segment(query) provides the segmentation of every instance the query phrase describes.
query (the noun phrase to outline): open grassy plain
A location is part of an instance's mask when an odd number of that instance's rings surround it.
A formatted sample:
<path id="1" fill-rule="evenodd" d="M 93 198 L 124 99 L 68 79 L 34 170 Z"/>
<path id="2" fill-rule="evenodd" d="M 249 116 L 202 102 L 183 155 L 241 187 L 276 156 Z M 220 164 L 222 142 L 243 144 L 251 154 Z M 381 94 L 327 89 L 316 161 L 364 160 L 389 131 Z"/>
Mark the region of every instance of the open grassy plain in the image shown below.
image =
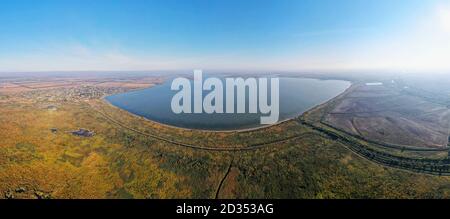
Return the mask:
<path id="1" fill-rule="evenodd" d="M 105 102 L 102 97 L 113 93 L 142 88 L 142 80 L 128 81 L 123 86 L 114 81 L 99 83 L 40 88 L 0 93 L 0 198 L 7 198 L 450 198 L 450 176 L 439 176 L 439 170 L 421 172 L 404 166 L 384 163 L 366 153 L 370 149 L 385 154 L 417 160 L 424 158 L 444 162 L 447 157 L 447 151 L 412 151 L 380 146 L 320 124 L 320 118 L 328 116 L 326 109 L 338 103 L 332 101 L 313 110 L 300 119 L 288 121 L 275 126 L 244 132 L 208 132 L 174 128 L 149 121 L 118 109 Z M 426 131 L 436 133 L 435 140 L 424 148 L 441 148 L 441 127 L 427 127 Z M 85 137 L 71 134 L 81 128 L 94 132 L 93 136 Z M 370 131 L 369 126 L 366 130 L 359 128 L 371 138 Z M 156 83 L 162 78 L 148 79 Z M 442 110 L 426 108 L 432 112 Z M 354 149 L 363 147 L 360 151 Z"/>

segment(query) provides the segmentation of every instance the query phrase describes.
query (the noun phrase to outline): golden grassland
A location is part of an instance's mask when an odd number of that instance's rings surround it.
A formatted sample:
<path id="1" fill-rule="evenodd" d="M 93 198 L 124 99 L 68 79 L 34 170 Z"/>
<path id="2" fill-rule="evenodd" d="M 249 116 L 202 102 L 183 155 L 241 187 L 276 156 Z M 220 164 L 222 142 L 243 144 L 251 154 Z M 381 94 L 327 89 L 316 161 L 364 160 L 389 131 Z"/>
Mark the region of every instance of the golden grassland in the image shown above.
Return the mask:
<path id="1" fill-rule="evenodd" d="M 338 142 L 332 140 L 309 128 L 294 121 L 289 121 L 276 126 L 245 132 L 206 132 L 169 127 L 146 120 L 122 111 L 98 99 L 78 102 L 48 102 L 12 96 L 2 96 L 0 106 L 0 198 L 215 198 L 265 198 L 450 198 L 450 177 L 421 174 L 381 166 L 355 154 Z M 304 134 L 311 133 L 305 136 L 267 145 L 253 150 L 220 150 L 224 148 L 239 148 Z M 160 136 L 175 141 L 218 150 L 208 150 L 185 147 L 150 137 L 141 133 Z M 69 132 L 83 127 L 96 133 L 93 137 L 81 137 L 73 135 Z M 121 126 L 104 117 L 106 115 L 125 126 Z M 46 105 L 57 105 L 57 110 L 49 110 Z"/>

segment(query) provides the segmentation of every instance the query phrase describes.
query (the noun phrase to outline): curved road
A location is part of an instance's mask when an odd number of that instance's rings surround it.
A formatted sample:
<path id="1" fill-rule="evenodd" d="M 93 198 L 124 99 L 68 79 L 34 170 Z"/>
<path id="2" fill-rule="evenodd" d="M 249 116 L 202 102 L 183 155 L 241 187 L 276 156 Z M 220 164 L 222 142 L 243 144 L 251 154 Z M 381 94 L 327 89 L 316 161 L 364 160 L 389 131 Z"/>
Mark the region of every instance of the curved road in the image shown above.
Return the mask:
<path id="1" fill-rule="evenodd" d="M 367 152 L 367 148 L 358 146 L 357 148 L 349 147 L 343 142 L 345 147 L 351 151 L 375 163 L 377 163 L 383 166 L 391 167 L 415 172 L 436 175 L 449 175 L 448 164 L 442 164 L 443 160 L 425 160 L 399 157 L 391 155 L 387 155 L 379 152 L 369 150 L 367 154 L 362 152 Z M 300 134 L 272 141 L 241 147 L 209 147 L 201 146 L 180 142 L 138 130 L 120 123 L 103 112 L 90 105 L 92 109 L 100 114 L 109 121 L 123 128 L 145 136 L 149 137 L 175 145 L 188 148 L 211 151 L 245 151 L 256 150 L 273 144 L 286 142 L 294 139 L 320 134 L 319 133 L 323 134 L 329 137 L 329 133 L 324 132 L 315 129 L 319 128 L 311 124 L 304 123 L 320 133 L 313 131 Z M 415 163 L 422 163 L 428 167 L 434 166 L 439 168 L 435 170 L 434 168 L 425 170 L 426 169 L 420 170 L 414 169 Z M 331 138 L 336 137 L 341 141 L 340 136 L 332 135 Z M 392 163 L 391 160 L 399 160 L 399 163 Z M 404 165 L 404 161 L 411 164 L 412 166 Z M 379 158 L 373 154 L 377 154 L 383 159 L 375 159 Z M 220 191 L 220 184 L 218 189 Z M 225 174 L 225 177 L 229 174 Z"/>
<path id="2" fill-rule="evenodd" d="M 190 148 L 203 150 L 216 151 L 243 151 L 254 150 L 259 149 L 272 144 L 281 143 L 286 142 L 291 140 L 308 136 L 316 134 L 311 132 L 304 133 L 272 141 L 256 144 L 246 146 L 242 147 L 208 147 L 190 144 L 185 143 L 176 141 L 156 135 L 144 132 L 125 125 L 114 119 L 105 113 L 101 111 L 90 105 L 89 105 L 93 110 L 100 114 L 109 121 L 123 128 L 145 136 L 149 137 L 169 143 L 175 145 Z"/>

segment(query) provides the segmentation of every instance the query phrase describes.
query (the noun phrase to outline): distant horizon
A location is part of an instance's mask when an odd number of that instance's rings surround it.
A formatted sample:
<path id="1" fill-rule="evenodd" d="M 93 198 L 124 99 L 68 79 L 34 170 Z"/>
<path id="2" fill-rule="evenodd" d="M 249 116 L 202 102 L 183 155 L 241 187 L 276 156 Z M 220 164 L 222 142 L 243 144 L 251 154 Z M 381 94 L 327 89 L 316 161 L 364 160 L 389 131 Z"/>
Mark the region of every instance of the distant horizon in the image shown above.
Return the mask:
<path id="1" fill-rule="evenodd" d="M 415 76 L 431 78 L 431 77 L 450 76 L 450 71 L 410 71 L 388 70 L 370 70 L 366 69 L 356 70 L 307 70 L 289 71 L 249 70 L 240 70 L 236 69 L 232 70 L 206 69 L 202 70 L 207 74 L 217 75 L 224 74 L 249 75 L 253 74 L 256 75 L 268 75 L 273 74 L 282 76 L 294 76 L 296 75 L 304 77 L 331 77 L 335 76 L 339 78 L 341 77 L 345 78 L 352 77 L 382 76 L 382 75 L 390 77 L 401 76 Z M 70 71 L 71 70 L 63 71 L 30 71 L 0 72 L 0 77 L 50 77 L 86 77 L 84 76 L 99 77 L 116 76 L 120 77 L 147 76 L 183 75 L 191 75 L 194 69 L 179 69 L 177 70 L 114 70 Z"/>

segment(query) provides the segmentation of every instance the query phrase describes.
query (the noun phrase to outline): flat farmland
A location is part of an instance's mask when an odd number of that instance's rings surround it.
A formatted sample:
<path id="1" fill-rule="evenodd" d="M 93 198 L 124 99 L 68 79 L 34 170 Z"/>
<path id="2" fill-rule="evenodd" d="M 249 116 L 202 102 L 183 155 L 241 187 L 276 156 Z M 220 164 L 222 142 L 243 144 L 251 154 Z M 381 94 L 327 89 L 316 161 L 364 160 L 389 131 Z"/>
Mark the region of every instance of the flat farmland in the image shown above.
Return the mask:
<path id="1" fill-rule="evenodd" d="M 387 150 L 375 151 L 371 145 L 358 141 L 346 141 L 329 134 L 329 129 L 322 130 L 301 122 L 300 118 L 287 121 L 273 126 L 240 132 L 213 132 L 183 129 L 167 126 L 136 116 L 112 106 L 103 100 L 103 96 L 129 91 L 131 87 L 141 88 L 143 83 L 156 83 L 163 78 L 102 78 L 92 79 L 86 77 L 78 79 L 80 85 L 49 88 L 36 88 L 26 91 L 0 94 L 0 198 L 14 199 L 29 198 L 199 198 L 420 198 L 429 197 L 447 199 L 450 195 L 447 152 L 438 151 L 414 153 L 409 151 L 387 154 Z M 57 81 L 71 83 L 77 79 L 44 79 L 23 81 L 19 79 L 3 81 L 3 83 L 30 84 L 37 82 L 47 84 Z M 350 90 L 324 106 L 328 108 L 340 103 L 346 94 L 363 95 Z M 86 130 L 93 135 L 73 134 L 78 130 Z"/>
<path id="2" fill-rule="evenodd" d="M 31 91 L 36 91 L 49 90 L 61 88 L 74 88 L 82 86 L 86 87 L 88 86 L 100 88 L 115 88 L 134 89 L 138 89 L 147 88 L 160 83 L 164 80 L 160 77 L 149 77 L 129 78 L 125 79 L 121 78 L 100 78 L 96 77 L 70 78 L 48 78 L 24 79 L 8 80 L 0 81 L 0 93 L 5 94 L 14 94 L 26 92 Z"/>
<path id="3" fill-rule="evenodd" d="M 399 89 L 398 87 L 390 85 L 373 85 L 359 84 L 354 86 L 352 90 L 335 102 L 334 106 L 324 116 L 322 122 L 351 134 L 360 136 L 366 139 L 387 143 L 405 146 L 440 148 L 447 146 L 450 120 L 450 112 L 446 105 L 432 102 L 427 99 L 409 94 L 406 87 Z"/>

